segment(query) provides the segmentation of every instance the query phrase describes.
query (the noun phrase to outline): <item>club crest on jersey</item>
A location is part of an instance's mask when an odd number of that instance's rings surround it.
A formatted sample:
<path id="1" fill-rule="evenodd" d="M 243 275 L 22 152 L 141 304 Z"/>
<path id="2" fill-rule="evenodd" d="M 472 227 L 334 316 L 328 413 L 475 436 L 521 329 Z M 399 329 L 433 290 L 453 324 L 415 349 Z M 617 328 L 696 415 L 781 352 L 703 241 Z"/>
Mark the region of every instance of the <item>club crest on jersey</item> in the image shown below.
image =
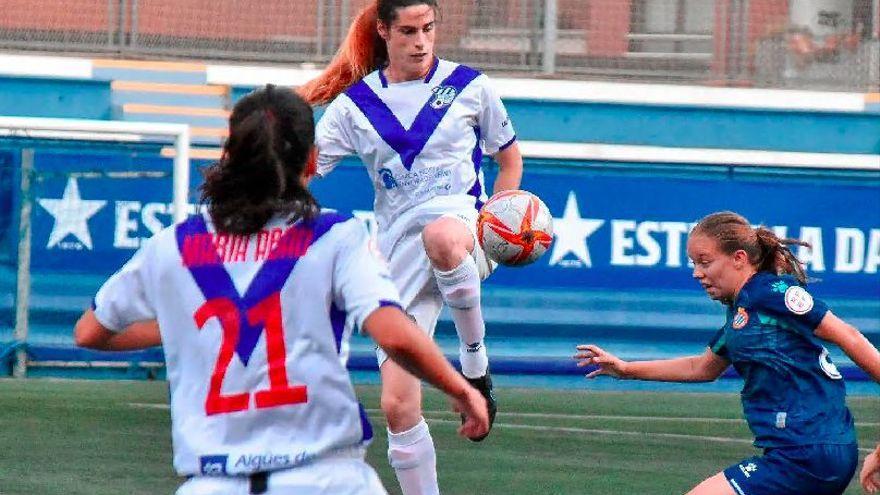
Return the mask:
<path id="1" fill-rule="evenodd" d="M 458 92 L 456 88 L 452 86 L 438 86 L 433 89 L 434 97 L 430 104 L 433 109 L 440 109 L 450 105 L 456 97 Z"/>
<path id="2" fill-rule="evenodd" d="M 814 303 L 812 296 L 802 287 L 798 286 L 791 286 L 784 292 L 784 300 L 786 308 L 788 309 L 793 313 L 799 315 L 804 315 L 813 309 Z"/>
<path id="3" fill-rule="evenodd" d="M 739 307 L 736 313 L 733 318 L 731 327 L 736 330 L 741 329 L 746 326 L 749 320 L 748 312 L 742 307 Z"/>

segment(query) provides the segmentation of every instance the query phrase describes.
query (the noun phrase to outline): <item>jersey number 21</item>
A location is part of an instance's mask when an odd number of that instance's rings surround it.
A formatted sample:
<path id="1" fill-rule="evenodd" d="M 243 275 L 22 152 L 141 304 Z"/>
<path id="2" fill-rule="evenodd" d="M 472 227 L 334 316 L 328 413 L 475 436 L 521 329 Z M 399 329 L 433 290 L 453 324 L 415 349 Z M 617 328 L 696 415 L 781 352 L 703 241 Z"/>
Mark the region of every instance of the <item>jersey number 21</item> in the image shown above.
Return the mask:
<path id="1" fill-rule="evenodd" d="M 289 386 L 286 367 L 286 353 L 279 292 L 275 292 L 246 310 L 246 316 L 249 324 L 262 326 L 266 333 L 267 357 L 269 368 L 269 388 L 255 392 L 255 404 L 258 409 L 303 403 L 307 402 L 307 389 L 305 385 Z M 222 330 L 221 348 L 211 375 L 209 390 L 205 405 L 207 415 L 220 414 L 248 410 L 252 393 L 247 392 L 225 395 L 221 393 L 222 383 L 234 354 L 240 331 L 241 313 L 233 301 L 227 298 L 215 298 L 205 302 L 194 314 L 195 322 L 200 330 L 210 318 L 217 318 Z"/>

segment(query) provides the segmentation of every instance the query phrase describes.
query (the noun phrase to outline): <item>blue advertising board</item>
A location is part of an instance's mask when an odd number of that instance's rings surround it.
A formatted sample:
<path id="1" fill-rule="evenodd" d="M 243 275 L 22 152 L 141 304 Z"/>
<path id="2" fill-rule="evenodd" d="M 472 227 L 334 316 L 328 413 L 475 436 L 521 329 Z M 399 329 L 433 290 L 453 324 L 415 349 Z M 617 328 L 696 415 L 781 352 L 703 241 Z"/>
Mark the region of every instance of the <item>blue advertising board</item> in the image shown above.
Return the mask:
<path id="1" fill-rule="evenodd" d="M 500 269 L 486 282 L 491 286 L 538 289 L 653 290 L 699 290 L 692 278 L 684 247 L 691 224 L 711 211 L 733 210 L 780 233 L 813 243 L 814 249 L 797 251 L 811 275 L 820 280 L 824 296 L 880 300 L 880 187 L 876 178 L 865 180 L 812 176 L 763 175 L 719 167 L 702 169 L 680 167 L 648 169 L 643 165 L 624 165 L 528 163 L 522 187 L 540 195 L 555 217 L 555 242 L 546 255 L 535 264 L 522 269 Z M 66 270 L 111 273 L 129 258 L 141 242 L 171 222 L 171 179 L 75 178 L 65 172 L 96 170 L 170 170 L 171 160 L 128 153 L 93 154 L 52 150 L 35 154 L 35 168 L 39 177 L 34 186 L 33 241 L 33 270 Z M 369 218 L 374 194 L 366 172 L 355 160 L 348 160 L 328 177 L 313 182 L 313 189 L 321 204 Z M 193 183 L 199 181 L 195 166 Z"/>

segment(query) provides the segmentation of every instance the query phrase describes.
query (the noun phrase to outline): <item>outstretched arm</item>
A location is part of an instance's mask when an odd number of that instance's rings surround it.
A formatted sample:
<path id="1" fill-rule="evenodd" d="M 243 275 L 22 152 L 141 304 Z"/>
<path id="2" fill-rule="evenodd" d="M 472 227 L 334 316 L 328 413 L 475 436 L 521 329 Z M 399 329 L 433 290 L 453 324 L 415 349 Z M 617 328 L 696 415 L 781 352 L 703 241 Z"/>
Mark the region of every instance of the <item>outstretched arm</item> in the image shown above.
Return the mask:
<path id="1" fill-rule="evenodd" d="M 134 323 L 121 332 L 113 332 L 102 325 L 95 316 L 93 310 L 87 309 L 76 324 L 74 331 L 75 342 L 77 346 L 100 350 L 110 350 L 114 351 L 137 350 L 161 345 L 161 338 L 157 322 L 153 320 Z"/>
<path id="2" fill-rule="evenodd" d="M 626 362 L 594 345 L 578 345 L 575 358 L 579 360 L 578 366 L 599 365 L 597 369 L 586 375 L 588 379 L 601 375 L 608 375 L 616 378 L 658 381 L 683 382 L 704 382 L 716 380 L 730 365 L 727 361 L 708 349 L 701 355 L 662 360 Z"/>
<path id="3" fill-rule="evenodd" d="M 880 382 L 880 353 L 866 337 L 855 328 L 828 311 L 822 319 L 819 325 L 814 332 L 816 336 L 839 346 L 857 365 L 871 376 L 876 382 Z"/>

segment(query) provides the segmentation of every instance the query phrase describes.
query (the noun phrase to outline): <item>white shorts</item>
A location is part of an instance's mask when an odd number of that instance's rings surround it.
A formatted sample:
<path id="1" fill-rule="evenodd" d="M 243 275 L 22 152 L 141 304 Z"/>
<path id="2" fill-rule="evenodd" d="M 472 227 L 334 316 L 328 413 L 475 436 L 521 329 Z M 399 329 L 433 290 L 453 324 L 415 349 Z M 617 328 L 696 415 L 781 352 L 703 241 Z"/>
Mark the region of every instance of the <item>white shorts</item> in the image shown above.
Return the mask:
<path id="1" fill-rule="evenodd" d="M 452 218 L 460 221 L 468 228 L 474 238 L 474 248 L 470 254 L 476 262 L 481 280 L 485 280 L 497 267 L 497 263 L 488 259 L 477 238 L 476 226 L 478 211 L 474 209 L 439 215 L 426 215 L 418 219 L 396 239 L 380 237 L 380 248 L 388 260 L 390 273 L 400 293 L 403 308 L 429 336 L 433 337 L 437 322 L 443 303 L 442 297 L 437 286 L 432 266 L 426 254 L 421 234 L 426 225 L 439 218 Z M 376 351 L 379 367 L 386 361 L 387 355 L 380 347 Z"/>
<path id="2" fill-rule="evenodd" d="M 269 472 L 266 495 L 323 495 L 327 494 L 342 495 L 388 495 L 375 471 L 363 459 L 349 458 L 328 458 L 296 468 Z M 224 477 L 196 476 L 188 480 L 177 490 L 176 495 L 250 495 L 250 482 L 247 476 Z"/>

